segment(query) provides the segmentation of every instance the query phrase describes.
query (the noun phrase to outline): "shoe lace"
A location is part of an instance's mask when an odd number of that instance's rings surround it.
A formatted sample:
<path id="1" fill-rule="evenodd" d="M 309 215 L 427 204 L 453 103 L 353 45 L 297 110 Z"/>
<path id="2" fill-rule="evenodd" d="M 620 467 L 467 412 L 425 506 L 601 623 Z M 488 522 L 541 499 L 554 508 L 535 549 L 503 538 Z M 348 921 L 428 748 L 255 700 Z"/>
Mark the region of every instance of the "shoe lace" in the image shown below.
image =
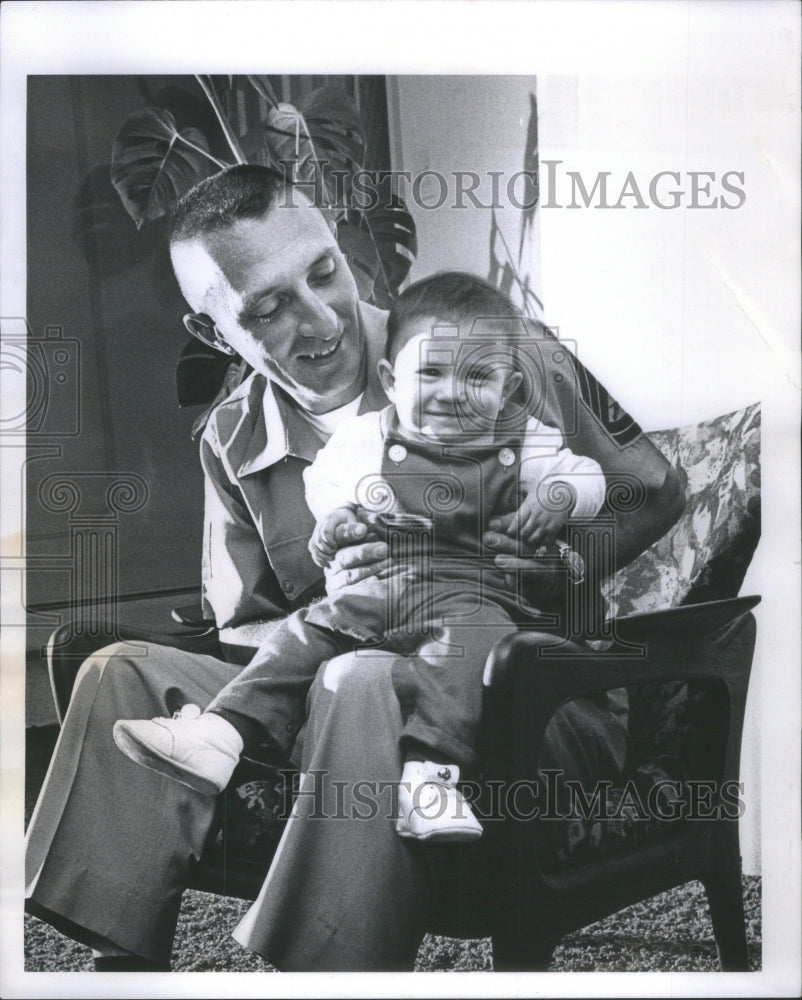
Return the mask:
<path id="1" fill-rule="evenodd" d="M 185 705 L 173 712 L 172 719 L 194 719 L 199 717 L 201 713 L 200 706 L 190 703 Z"/>

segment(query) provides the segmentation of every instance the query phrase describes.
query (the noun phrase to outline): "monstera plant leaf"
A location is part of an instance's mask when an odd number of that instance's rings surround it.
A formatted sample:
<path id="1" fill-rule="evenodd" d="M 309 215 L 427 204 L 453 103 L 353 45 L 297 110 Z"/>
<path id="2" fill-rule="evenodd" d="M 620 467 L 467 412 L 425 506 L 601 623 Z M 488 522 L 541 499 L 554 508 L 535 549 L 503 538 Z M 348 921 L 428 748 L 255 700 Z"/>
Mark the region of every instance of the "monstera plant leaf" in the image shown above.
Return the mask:
<path id="1" fill-rule="evenodd" d="M 157 225 L 148 227 L 144 232 L 137 232 L 126 212 L 121 201 L 110 180 L 110 163 L 93 167 L 84 178 L 74 199 L 71 233 L 74 241 L 93 273 L 101 278 L 120 273 L 152 256 L 164 239 L 164 231 Z"/>
<path id="2" fill-rule="evenodd" d="M 202 133 L 193 127 L 179 130 L 172 114 L 165 109 L 150 107 L 129 116 L 114 140 L 112 151 L 111 179 L 126 209 L 138 228 L 172 210 L 178 199 L 197 182 L 225 165 L 211 156 L 208 144 Z"/>
<path id="3" fill-rule="evenodd" d="M 337 231 L 337 242 L 355 279 L 360 299 L 367 302 L 374 301 L 375 288 L 381 267 L 381 263 L 376 246 L 368 232 L 357 225 L 346 221 L 338 224 Z"/>
<path id="4" fill-rule="evenodd" d="M 337 241 L 353 273 L 363 300 L 372 302 L 381 308 L 389 308 L 400 285 L 406 277 L 417 252 L 417 242 L 414 221 L 404 206 L 397 200 L 391 200 L 386 204 L 380 204 L 369 212 L 359 213 L 351 212 L 345 221 L 338 222 Z"/>
<path id="5" fill-rule="evenodd" d="M 270 109 L 263 129 L 268 162 L 282 170 L 281 164 L 289 161 L 295 164 L 296 178 L 302 181 L 322 183 L 321 195 L 328 203 L 335 204 L 349 196 L 348 184 L 352 174 L 363 167 L 366 142 L 358 111 L 345 93 L 335 88 L 320 88 L 312 93 L 300 109 L 290 104 L 280 103 Z"/>
<path id="6" fill-rule="evenodd" d="M 249 82 L 263 100 L 270 106 L 274 107 L 279 103 L 274 90 L 267 75 L 248 75 L 247 78 Z"/>
<path id="7" fill-rule="evenodd" d="M 328 161 L 331 169 L 351 172 L 361 169 L 364 165 L 366 142 L 360 115 L 356 106 L 343 90 L 333 87 L 324 87 L 316 90 L 304 101 L 302 109 L 310 134 L 315 144 L 319 157 Z"/>
<path id="8" fill-rule="evenodd" d="M 417 240 L 414 220 L 402 203 L 391 200 L 362 215 L 362 223 L 369 235 L 377 254 L 380 266 L 374 288 L 373 301 L 382 308 L 389 308 L 399 287 L 406 277 L 417 254 Z"/>

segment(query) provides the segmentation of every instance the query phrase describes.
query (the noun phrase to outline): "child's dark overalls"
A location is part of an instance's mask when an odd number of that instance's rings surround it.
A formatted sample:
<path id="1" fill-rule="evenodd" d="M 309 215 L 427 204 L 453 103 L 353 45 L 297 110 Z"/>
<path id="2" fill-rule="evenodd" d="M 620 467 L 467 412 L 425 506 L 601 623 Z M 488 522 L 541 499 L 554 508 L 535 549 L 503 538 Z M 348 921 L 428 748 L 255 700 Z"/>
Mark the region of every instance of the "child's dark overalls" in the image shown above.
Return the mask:
<path id="1" fill-rule="evenodd" d="M 498 641 L 524 624 L 552 631 L 560 620 L 559 609 L 534 609 L 518 596 L 480 541 L 491 516 L 517 510 L 521 499 L 519 487 L 521 433 L 507 433 L 485 446 L 411 442 L 399 433 L 394 408 L 388 408 L 381 470 L 374 481 L 362 483 L 356 493 L 367 504 L 372 496 L 379 507 L 429 525 L 425 533 L 400 523 L 388 537 L 395 568 L 389 577 L 373 577 L 331 592 L 322 600 L 280 622 L 249 665 L 208 707 L 240 713 L 262 724 L 276 741 L 289 748 L 304 719 L 305 695 L 322 661 L 356 646 L 365 657 L 378 648 L 400 653 L 393 666 L 393 682 L 406 721 L 402 743 L 428 748 L 428 758 L 470 767 L 476 760 L 475 746 L 481 711 L 483 670 L 489 653 Z"/>

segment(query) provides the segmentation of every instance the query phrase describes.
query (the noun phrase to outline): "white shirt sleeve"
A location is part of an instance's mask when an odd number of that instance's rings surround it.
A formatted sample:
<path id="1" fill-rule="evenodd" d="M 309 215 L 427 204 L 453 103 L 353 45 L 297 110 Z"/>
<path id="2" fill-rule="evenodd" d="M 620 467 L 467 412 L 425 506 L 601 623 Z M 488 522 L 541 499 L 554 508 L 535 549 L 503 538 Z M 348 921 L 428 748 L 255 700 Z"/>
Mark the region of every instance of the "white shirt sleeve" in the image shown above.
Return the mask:
<path id="1" fill-rule="evenodd" d="M 372 483 L 380 481 L 383 447 L 380 418 L 380 412 L 372 412 L 343 420 L 334 431 L 326 445 L 319 451 L 313 463 L 303 473 L 307 503 L 316 520 L 320 520 L 336 508 L 349 505 L 364 505 L 364 494 L 369 491 Z"/>
<path id="2" fill-rule="evenodd" d="M 589 457 L 577 455 L 564 445 L 562 435 L 557 428 L 547 426 L 531 416 L 527 422 L 525 436 L 521 452 L 520 484 L 526 496 L 535 491 L 535 496 L 547 494 L 551 482 L 565 482 L 570 484 L 576 492 L 576 503 L 571 514 L 571 518 L 590 518 L 597 514 L 605 499 L 606 481 L 599 464 Z"/>

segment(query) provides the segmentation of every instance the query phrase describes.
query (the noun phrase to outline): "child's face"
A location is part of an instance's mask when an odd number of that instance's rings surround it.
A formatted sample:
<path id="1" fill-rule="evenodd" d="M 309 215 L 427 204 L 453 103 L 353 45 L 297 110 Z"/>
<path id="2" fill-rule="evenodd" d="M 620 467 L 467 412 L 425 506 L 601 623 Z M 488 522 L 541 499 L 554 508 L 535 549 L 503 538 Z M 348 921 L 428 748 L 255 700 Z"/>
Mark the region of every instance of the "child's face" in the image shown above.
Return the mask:
<path id="1" fill-rule="evenodd" d="M 491 437 L 500 411 L 522 379 L 514 369 L 512 357 L 507 364 L 494 343 L 461 342 L 459 337 L 432 337 L 433 319 L 424 319 L 416 322 L 410 338 L 398 354 L 392 367 L 386 360 L 380 363 L 380 373 L 387 395 L 395 405 L 401 427 L 414 434 L 435 439 L 462 437 Z"/>

